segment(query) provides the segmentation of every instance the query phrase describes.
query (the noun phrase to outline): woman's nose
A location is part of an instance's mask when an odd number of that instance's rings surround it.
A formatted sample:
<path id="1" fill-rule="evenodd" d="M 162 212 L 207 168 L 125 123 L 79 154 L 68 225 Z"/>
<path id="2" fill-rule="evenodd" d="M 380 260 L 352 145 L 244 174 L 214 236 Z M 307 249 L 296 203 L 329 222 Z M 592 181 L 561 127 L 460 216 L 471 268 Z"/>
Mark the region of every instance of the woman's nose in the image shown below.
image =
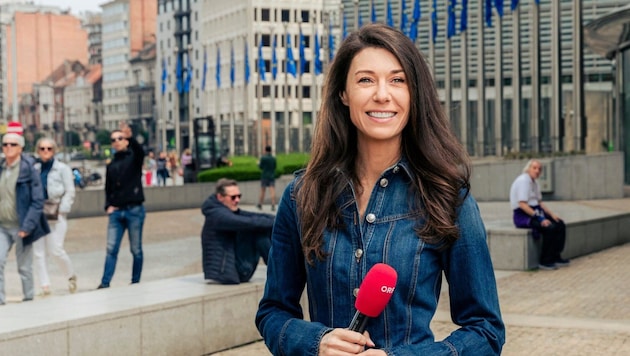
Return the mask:
<path id="1" fill-rule="evenodd" d="M 378 83 L 375 89 L 374 100 L 378 102 L 387 102 L 391 100 L 391 95 L 388 88 L 386 83 Z"/>

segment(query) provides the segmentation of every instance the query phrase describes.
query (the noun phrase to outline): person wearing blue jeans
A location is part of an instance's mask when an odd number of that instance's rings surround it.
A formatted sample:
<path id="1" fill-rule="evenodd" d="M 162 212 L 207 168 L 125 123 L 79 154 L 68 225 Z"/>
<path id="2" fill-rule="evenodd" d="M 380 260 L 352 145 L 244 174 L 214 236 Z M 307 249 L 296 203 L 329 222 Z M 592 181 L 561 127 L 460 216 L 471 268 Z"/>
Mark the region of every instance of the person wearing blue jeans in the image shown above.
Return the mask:
<path id="1" fill-rule="evenodd" d="M 102 279 L 97 289 L 109 287 L 115 271 L 119 249 L 125 229 L 128 233 L 133 261 L 131 284 L 140 282 L 143 263 L 142 240 L 142 231 L 145 218 L 144 197 L 142 183 L 142 169 L 145 153 L 141 146 L 134 138 L 130 127 L 123 123 L 120 130 L 114 130 L 111 134 L 112 147 L 115 151 L 113 159 L 107 166 L 105 188 L 105 209 L 109 217 L 107 236 L 107 251 Z"/>
<path id="2" fill-rule="evenodd" d="M 142 238 L 143 225 L 145 218 L 145 209 L 143 205 L 133 205 L 114 210 L 109 216 L 107 236 L 107 251 L 103 277 L 101 282 L 101 286 L 105 287 L 109 285 L 114 274 L 116 266 L 118 253 L 125 230 L 125 228 L 128 232 L 130 245 L 130 250 L 133 257 L 132 274 L 131 283 L 139 283 L 143 265 Z"/>

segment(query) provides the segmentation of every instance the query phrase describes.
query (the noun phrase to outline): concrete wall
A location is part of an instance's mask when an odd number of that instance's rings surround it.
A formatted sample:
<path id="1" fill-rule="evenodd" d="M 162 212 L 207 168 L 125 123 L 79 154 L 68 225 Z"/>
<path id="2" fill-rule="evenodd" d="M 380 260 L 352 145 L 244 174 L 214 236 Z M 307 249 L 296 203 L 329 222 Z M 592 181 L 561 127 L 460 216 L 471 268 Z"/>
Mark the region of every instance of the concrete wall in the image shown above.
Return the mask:
<path id="1" fill-rule="evenodd" d="M 550 192 L 545 194 L 545 200 L 578 200 L 623 198 L 623 154 L 619 152 L 585 155 L 568 156 L 542 160 L 550 165 L 548 169 Z M 522 172 L 527 160 L 494 160 L 474 162 L 471 180 L 472 192 L 477 201 L 508 201 L 510 187 L 514 179 Z M 200 208 L 204 200 L 214 192 L 214 183 L 198 183 L 171 187 L 155 187 L 145 188 L 145 206 L 148 211 Z M 104 215 L 104 192 L 99 190 L 78 191 L 70 218 Z M 241 204 L 252 205 L 257 203 L 260 192 L 260 181 L 239 182 L 240 189 L 243 196 Z M 292 175 L 285 175 L 276 180 L 276 189 L 277 201 L 293 177 Z M 267 193 L 266 204 L 271 203 Z"/>

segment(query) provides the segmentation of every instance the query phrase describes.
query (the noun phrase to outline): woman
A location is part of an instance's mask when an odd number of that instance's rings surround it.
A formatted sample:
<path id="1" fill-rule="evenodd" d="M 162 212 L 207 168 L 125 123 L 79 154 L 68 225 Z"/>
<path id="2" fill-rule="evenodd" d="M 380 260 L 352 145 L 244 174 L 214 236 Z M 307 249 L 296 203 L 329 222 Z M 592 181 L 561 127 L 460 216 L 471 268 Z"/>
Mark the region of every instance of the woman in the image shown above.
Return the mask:
<path id="1" fill-rule="evenodd" d="M 194 159 L 191 152 L 191 148 L 186 148 L 183 153 L 180 161 L 183 168 L 183 177 L 184 183 L 193 183 L 196 181 L 195 174 L 195 170 Z"/>
<path id="2" fill-rule="evenodd" d="M 56 147 L 55 141 L 49 138 L 41 138 L 35 146 L 39 157 L 40 173 L 45 200 L 59 205 L 57 220 L 49 220 L 51 232 L 33 243 L 33 250 L 35 261 L 35 270 L 39 277 L 41 288 L 40 296 L 51 295 L 49 273 L 48 275 L 46 256 L 51 254 L 57 261 L 62 271 L 68 280 L 68 288 L 71 294 L 77 290 L 77 278 L 71 261 L 64 248 L 64 242 L 67 230 L 67 215 L 71 210 L 75 195 L 74 177 L 71 169 L 65 164 L 54 158 Z"/>
<path id="3" fill-rule="evenodd" d="M 326 78 L 321 111 L 314 135 L 310 161 L 306 169 L 285 189 L 274 224 L 266 287 L 256 318 L 256 325 L 273 355 L 468 355 L 499 355 L 504 342 L 505 332 L 500 312 L 494 274 L 486 243 L 485 229 L 475 201 L 469 193 L 470 163 L 462 147 L 450 130 L 448 120 L 441 107 L 429 67 L 412 42 L 399 31 L 381 24 L 365 25 L 341 44 Z M 347 329 L 354 314 L 355 294 L 367 272 L 376 263 L 386 263 L 396 270 L 398 277 L 396 287 L 386 308 L 378 317 L 370 319 L 364 334 Z M 443 271 L 448 282 L 451 313 L 454 323 L 461 326 L 443 341 L 435 342 L 429 324 L 437 308 Z M 305 286 L 308 294 L 310 321 L 304 321 L 299 301 Z"/>

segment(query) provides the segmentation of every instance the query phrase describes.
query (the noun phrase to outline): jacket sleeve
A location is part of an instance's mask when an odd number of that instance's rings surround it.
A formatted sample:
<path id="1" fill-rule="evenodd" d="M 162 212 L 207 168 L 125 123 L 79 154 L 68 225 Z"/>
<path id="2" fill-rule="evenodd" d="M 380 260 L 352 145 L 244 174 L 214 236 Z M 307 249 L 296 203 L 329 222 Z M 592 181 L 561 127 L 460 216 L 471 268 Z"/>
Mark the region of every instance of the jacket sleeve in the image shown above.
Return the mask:
<path id="1" fill-rule="evenodd" d="M 23 156 L 21 165 L 20 166 L 21 169 L 28 169 L 30 196 L 31 200 L 29 204 L 27 212 L 20 226 L 20 230 L 25 232 L 29 235 L 33 233 L 39 224 L 42 216 L 44 197 L 44 193 L 39 173 L 33 166 L 33 162 L 30 161 Z"/>
<path id="2" fill-rule="evenodd" d="M 255 323 L 267 346 L 273 355 L 317 355 L 322 337 L 332 329 L 321 323 L 305 320 L 300 300 L 305 288 L 307 278 L 304 257 L 302 251 L 295 202 L 289 197 L 292 184 L 285 191 L 279 206 L 272 235 L 272 244 L 268 260 L 266 285 L 255 319 Z"/>
<path id="3" fill-rule="evenodd" d="M 70 212 L 75 198 L 75 189 L 72 171 L 68 165 L 62 164 L 60 168 L 60 174 L 61 174 L 64 187 L 64 195 L 63 195 L 60 203 L 59 212 L 66 214 Z"/>
<path id="4" fill-rule="evenodd" d="M 247 231 L 261 229 L 271 229 L 275 218 L 274 215 L 261 213 L 251 212 L 241 210 L 238 214 L 233 212 L 226 207 L 225 208 L 213 206 L 210 203 L 212 198 L 208 198 L 202 206 L 202 212 L 207 219 L 211 219 L 214 223 L 213 228 L 218 231 Z"/>
<path id="5" fill-rule="evenodd" d="M 144 160 L 145 156 L 144 150 L 140 144 L 135 138 L 131 137 L 128 139 L 129 143 L 129 149 L 133 152 L 134 162 L 134 166 L 141 172 L 144 164 Z"/>

